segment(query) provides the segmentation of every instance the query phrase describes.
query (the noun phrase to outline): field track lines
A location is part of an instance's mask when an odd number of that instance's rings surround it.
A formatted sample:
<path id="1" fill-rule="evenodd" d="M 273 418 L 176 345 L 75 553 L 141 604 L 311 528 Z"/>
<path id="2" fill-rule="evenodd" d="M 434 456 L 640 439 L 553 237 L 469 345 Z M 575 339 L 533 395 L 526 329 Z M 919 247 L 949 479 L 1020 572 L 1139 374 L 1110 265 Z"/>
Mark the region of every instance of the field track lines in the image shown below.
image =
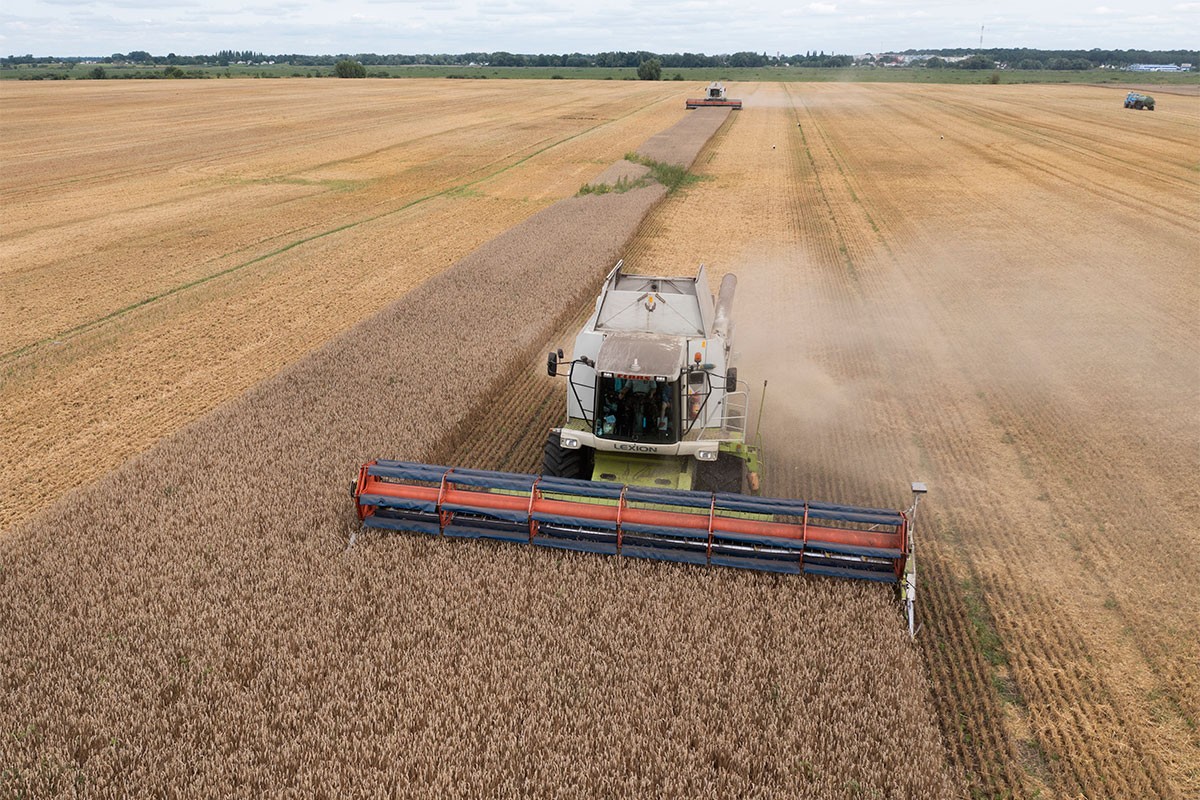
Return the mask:
<path id="1" fill-rule="evenodd" d="M 820 242 L 827 248 L 827 261 L 842 264 L 856 293 L 865 290 L 862 255 L 869 249 L 861 245 L 858 232 L 852 227 L 853 206 L 847 198 L 849 192 L 844 176 L 834 176 L 836 165 L 828 140 L 822 132 L 819 121 L 812 111 L 806 107 L 803 96 L 796 98 L 791 87 L 785 85 L 797 120 L 801 148 L 809 163 L 813 180 L 824 211 L 815 213 L 811 206 L 803 207 L 800 212 L 815 230 L 830 229 L 834 235 L 818 235 L 811 237 L 813 241 Z"/>
<path id="2" fill-rule="evenodd" d="M 261 184 L 292 183 L 321 187 L 327 182 L 306 179 L 302 176 L 341 165 L 361 162 L 384 153 L 403 151 L 414 147 L 423 141 L 435 141 L 445 132 L 437 132 L 411 138 L 371 151 L 328 161 L 300 166 L 296 169 L 262 178 L 234 178 L 216 179 L 208 185 L 200 185 L 195 194 L 182 197 L 178 195 L 147 204 L 127 206 L 122 212 L 131 214 L 153 208 L 175 205 L 182 200 L 223 194 L 229 183 Z M 550 137 L 528 144 L 517 151 L 507 153 L 455 175 L 435 192 L 415 199 L 421 201 L 468 188 L 481 180 L 497 175 L 539 153 L 555 145 L 576 138 L 572 136 L 565 139 Z M 206 161 L 226 161 L 237 155 L 251 156 L 261 152 L 261 144 L 252 144 L 222 152 L 216 160 L 212 155 L 205 156 Z M 171 167 L 177 162 L 166 161 L 135 173 L 125 172 L 108 177 L 128 179 L 161 173 L 164 167 Z M 0 236 L 1 241 L 45 229 L 59 228 L 64 220 L 55 220 L 42 226 L 28 227 L 17 233 Z M 483 122 L 456 128 L 453 132 L 458 136 L 464 136 L 473 130 L 485 130 L 490 123 Z M 394 201 L 395 197 L 384 197 L 373 205 L 386 205 Z M 187 166 L 174 166 L 173 171 L 189 174 Z M 283 199 L 284 203 L 306 200 L 307 196 Z M 311 142 L 314 138 L 295 136 L 296 141 Z M 214 256 L 211 261 L 227 257 L 228 253 Z M 289 142 L 283 141 L 275 146 L 285 148 Z M 52 184 L 45 184 L 37 187 L 40 192 Z M 9 198 L 5 202 L 16 203 L 20 198 Z M 269 238 L 278 238 L 288 232 L 281 232 Z M 602 127 L 603 123 L 579 134 Z M 339 185 L 339 181 L 329 181 L 335 187 Z M 347 212 L 346 216 L 352 216 L 357 212 Z M 618 117 L 605 122 L 616 122 Z M 4 198 L 4 192 L 0 191 L 0 198 Z M 372 217 L 361 221 L 371 221 Z"/>
<path id="3" fill-rule="evenodd" d="M 802 93 L 799 98 L 803 114 L 811 123 L 811 130 L 815 130 L 820 146 L 818 150 L 826 156 L 837 174 L 838 192 L 849 198 L 845 205 L 845 214 L 841 217 L 858 248 L 858 260 L 867 261 L 881 248 L 890 255 L 888 240 L 881 235 L 878 222 L 864 199 L 863 179 L 870 181 L 871 175 L 861 176 L 849 165 L 842 148 L 836 145 L 826 125 L 822 124 L 820 115 L 809 108 Z M 854 118 L 856 112 L 852 107 L 839 115 L 839 123 L 846 126 L 846 117 Z M 808 134 L 798 127 L 802 134 L 802 141 L 809 147 Z M 801 115 L 797 112 L 797 122 L 801 121 Z M 831 175 L 831 171 L 825 168 L 824 173 Z"/>
<path id="4" fill-rule="evenodd" d="M 1196 140 L 1159 129 L 1142 134 L 1132 144 L 1127 141 L 1117 142 L 1130 133 L 1126 120 L 1138 118 L 1129 115 L 1127 110 L 1117 108 L 1103 120 L 1090 116 L 1084 122 L 1078 115 L 1059 111 L 1052 106 L 1037 109 L 1037 118 L 1022 117 L 1022 111 L 1028 112 L 1028 104 L 1012 98 L 998 97 L 992 99 L 987 108 L 977 108 L 979 113 L 1026 131 L 1035 130 L 1045 134 L 1048 140 L 1062 139 L 1066 146 L 1096 153 L 1118 169 L 1131 170 L 1130 162 L 1121 159 L 1121 154 L 1137 156 L 1137 174 L 1146 174 L 1177 182 L 1179 174 L 1162 169 L 1163 144 L 1170 144 L 1183 149 L 1196 147 Z M 1173 160 L 1167 162 L 1186 169 L 1190 164 Z"/>
<path id="5" fill-rule="evenodd" d="M 119 178 L 134 178 L 167 170 L 189 173 L 206 171 L 205 165 L 216 163 L 237 163 L 238 159 L 257 155 L 264 149 L 261 141 L 242 142 L 260 129 L 259 124 L 246 124 L 240 129 L 222 125 L 219 150 L 205 150 L 204 155 L 180 162 L 174 157 L 148 163 L 143 159 L 137 168 L 104 170 L 39 183 L 36 189 L 58 188 L 84 181 L 110 182 Z M 459 120 L 445 122 L 439 130 L 412 134 L 402 142 L 340 158 L 307 165 L 297 171 L 278 173 L 284 177 L 362 160 L 399 148 L 413 148 L 424 142 L 433 142 L 450 134 L 470 140 L 472 132 L 494 131 L 496 122 L 490 119 L 472 122 L 464 112 Z M 321 129 L 296 125 L 294 132 L 289 133 L 276 129 L 272 135 L 272 149 L 286 151 L 296 145 L 314 149 L 324 141 L 330 148 L 337 143 L 341 132 L 335 129 L 323 134 Z M 537 104 L 527 110 L 530 116 L 549 113 L 556 109 L 569 110 L 582 102 L 579 97 Z M 386 115 L 359 115 L 356 131 L 385 130 L 389 121 Z M 53 155 L 53 160 L 64 161 L 67 156 L 77 154 L 78 144 L 72 143 L 56 154 L 35 152 L 27 154 L 27 158 L 49 157 Z M 9 189 L 0 189 L 0 197 L 8 202 L 16 197 L 10 194 L 20 190 L 19 185 Z M 627 105 L 613 100 L 602 106 L 613 105 L 618 112 L 626 110 Z M 125 120 L 113 120 L 114 127 Z M 193 163 L 203 165 L 197 168 L 189 167 Z"/>
<path id="6" fill-rule="evenodd" d="M 1056 189 L 1063 184 L 1069 184 L 1105 200 L 1122 205 L 1135 204 L 1157 219 L 1176 226 L 1186 232 L 1194 232 L 1200 220 L 1193 207 L 1150 198 L 1145 189 L 1152 184 L 1159 191 L 1170 188 L 1177 198 L 1181 192 L 1196 192 L 1198 181 L 1181 179 L 1178 175 L 1158 172 L 1164 186 L 1141 182 L 1136 193 L 1127 188 L 1131 177 L 1141 175 L 1143 170 L 1100 150 L 1094 140 L 1085 140 L 1087 144 L 1078 145 L 1062 138 L 1034 131 L 1007 116 L 988 112 L 973 105 L 951 101 L 943 105 L 962 121 L 982 124 L 1026 144 L 1033 145 L 1032 149 L 1006 146 L 1002 158 L 1031 167 L 1026 173 L 1028 179 L 1049 189 Z M 1069 160 L 1061 158 L 1063 151 L 1071 155 Z M 988 152 L 989 158 L 999 158 L 996 154 Z"/>
<path id="7" fill-rule="evenodd" d="M 928 413 L 919 395 L 906 387 L 907 379 L 937 371 L 933 355 L 946 349 L 943 338 L 925 334 L 930 352 L 913 354 L 884 366 L 884 372 L 897 390 L 890 414 L 908 420 L 907 429 L 920 431 L 922 460 L 932 466 L 920 475 L 931 480 L 936 494 L 918 530 L 918 566 L 921 583 L 921 621 L 927 627 L 922 644 L 930 674 L 950 676 L 949 682 L 936 682 L 943 733 L 960 757 L 959 765 L 972 776 L 976 786 L 989 793 L 1011 791 L 1017 796 L 1032 796 L 1046 772 L 1036 749 L 1028 744 L 1029 717 L 1019 701 L 1019 689 L 1006 688 L 1006 639 L 993 640 L 996 596 L 983 591 L 971 564 L 995 549 L 1000 532 L 991 520 L 1004 520 L 1007 510 L 983 497 L 958 475 L 982 479 L 990 470 L 986 459 L 973 443 L 974 422 L 954 405 L 942 404 L 935 414 Z M 966 575 L 960 576 L 950 563 L 965 565 Z M 947 698 L 947 685 L 957 689 Z"/>
<path id="8" fill-rule="evenodd" d="M 1019 639 L 1041 605 L 1026 603 L 1025 594 L 1037 592 L 1022 581 L 1005 581 L 1005 594 L 981 592 L 977 595 L 981 614 L 987 614 L 988 606 L 1000 597 L 1013 597 L 1012 605 L 1026 613 L 1012 613 L 1009 605 L 992 607 L 992 617 L 1003 622 L 1001 642 L 1012 651 L 1010 667 L 996 666 L 995 676 L 1009 675 L 1016 698 L 1003 701 L 1006 715 L 1016 714 L 1011 742 L 1000 751 L 1020 754 L 1031 792 L 1040 784 L 1054 783 L 1069 793 L 1073 785 L 1096 792 L 1107 784 L 1133 796 L 1175 796 L 1163 776 L 1162 764 L 1152 755 L 1140 761 L 1145 742 L 1136 713 L 1121 709 L 1117 701 L 1094 703 L 1094 697 L 1114 698 L 1113 688 L 1096 670 L 1086 666 L 1092 657 L 1083 647 L 1080 632 L 1061 621 L 1052 629 L 1051 638 L 1036 638 L 1032 645 Z M 919 350 L 907 349 L 902 365 L 892 371 L 892 385 L 902 391 L 896 412 L 910 416 L 914 428 L 923 431 L 922 442 L 971 442 L 972 434 L 938 433 L 937 425 L 953 418 L 944 412 L 934 419 L 913 411 L 922 408 L 919 398 L 905 398 L 906 378 L 937 373 L 939 365 Z M 975 541 L 990 543 L 990 549 L 1011 565 L 1021 565 L 1028 557 L 1030 544 L 1009 538 L 1008 532 L 1023 527 L 1011 515 L 1013 509 L 1002 507 L 990 510 L 975 506 L 974 513 L 953 524 L 961 526 L 988 519 L 1001 520 L 999 525 L 987 525 L 973 533 Z M 978 728 L 968 736 L 954 720 L 960 713 L 972 718 L 972 712 L 955 709 L 954 702 L 942 706 L 943 729 L 949 741 L 956 743 L 965 768 L 976 764 L 984 787 L 1001 775 L 989 766 L 997 741 L 979 735 Z M 908 267 L 890 247 L 883 247 L 880 258 L 893 264 L 884 274 L 890 283 L 901 282 L 884 293 L 896 299 L 900 310 L 922 290 L 906 281 Z M 1041 657 L 1042 652 L 1059 653 L 1073 664 L 1073 671 L 1048 688 L 1037 683 L 1043 676 L 1020 665 Z M 933 603 L 948 604 L 945 608 L 932 607 L 932 614 L 948 614 L 951 621 L 963 611 L 952 603 L 946 587 L 955 586 L 944 572 L 947 564 L 936 559 L 927 564 L 934 572 L 928 579 L 935 587 Z M 1055 708 L 1049 699 L 1049 705 L 1028 707 L 1021 703 L 1020 697 L 1060 698 L 1067 689 L 1082 699 L 1069 717 L 1046 716 L 1046 709 Z M 979 644 L 967 628 L 950 624 L 943 632 L 965 657 Z M 945 674 L 959 669 L 958 657 L 926 646 L 932 674 Z M 948 345 L 956 339 L 953 329 L 942 329 L 940 350 L 952 359 L 970 363 L 973 355 L 968 347 Z M 876 217 L 884 220 L 903 218 L 903 209 L 888 210 L 886 206 L 880 212 L 866 211 L 867 224 L 881 234 L 897 235 L 890 226 L 871 224 Z M 947 460 L 935 450 L 927 457 L 934 462 L 956 463 L 959 470 L 972 472 L 968 452 L 959 447 L 959 454 Z M 993 681 L 974 677 L 970 670 L 961 675 L 968 685 L 974 684 L 977 696 L 996 696 Z M 870 164 L 857 163 L 854 167 L 837 164 L 837 152 L 829 147 L 828 154 L 840 174 L 870 175 Z M 1028 464 L 1019 453 L 1013 453 L 1012 464 L 1034 472 L 1053 468 L 1047 465 Z M 975 545 L 969 545 L 957 555 L 970 563 L 980 558 Z M 1014 395 L 990 410 L 993 416 L 1003 418 L 1003 409 L 1020 399 Z M 1054 761 L 1069 752 L 1077 754 L 1082 766 L 1067 765 Z M 824 438 L 819 447 L 847 448 L 850 442 Z M 843 128 L 853 124 L 853 109 L 836 117 Z M 1087 446 L 1075 457 L 1103 459 L 1104 452 L 1089 453 Z M 962 502 L 963 498 L 941 495 L 944 486 L 937 497 L 944 503 Z M 1112 541 L 1098 541 L 1095 556 L 1101 556 Z M 868 192 L 869 198 L 888 201 L 889 193 Z M 1105 768 L 1088 764 L 1112 765 L 1121 775 L 1106 774 Z M 982 724 L 994 732 L 1004 729 L 994 720 Z M 938 530 L 936 510 L 933 524 L 927 519 L 925 531 Z M 902 347 L 905 342 L 892 338 L 886 349 Z M 1043 527 L 1048 530 L 1059 526 L 1050 515 Z M 1057 430 L 1070 427 L 1069 417 L 1058 421 Z M 833 133 L 818 126 L 819 138 L 827 139 Z M 903 312 L 896 322 L 899 329 L 908 327 Z M 992 567 L 980 574 L 990 586 Z M 844 361 L 843 374 L 848 377 L 853 361 Z M 1052 764 L 1037 754 L 1044 750 L 1052 754 Z M 1030 746 L 1031 736 L 1042 740 L 1042 746 Z M 1002 578 L 1009 574 L 1009 566 L 996 573 Z M 975 376 L 980 385 L 988 385 L 984 376 Z M 1122 739 L 1136 744 L 1127 748 L 1119 744 Z M 1014 776 L 1008 772 L 1002 783 L 1010 783 Z M 1052 442 L 1055 436 L 1042 433 L 1042 438 Z M 1030 498 L 1041 491 L 1035 487 L 1029 493 Z M 1019 228 L 1013 227 L 1013 236 L 1019 236 Z M 937 341 L 925 336 L 927 345 Z M 1080 496 L 1079 504 L 1086 504 L 1086 497 Z M 1078 733 L 1079 729 L 1090 731 L 1085 736 Z M 849 189 L 856 194 L 866 189 Z M 982 462 L 975 469 L 986 468 Z M 1033 731 L 1023 735 L 1020 730 Z"/>
<path id="9" fill-rule="evenodd" d="M 623 119 L 664 100 L 656 99 L 611 120 L 606 120 L 565 137 L 543 141 L 536 149 L 485 174 L 468 181 L 410 200 L 399 206 L 297 239 L 253 258 L 177 286 L 123 307 L 103 316 L 83 323 L 40 340 L 0 354 L 0 364 L 19 358 L 52 342 L 58 343 L 156 302 L 237 272 L 314 241 L 403 212 L 435 199 L 476 186 L 516 168 L 543 153 L 595 130 Z"/>
<path id="10" fill-rule="evenodd" d="M 1194 605 L 1178 596 L 1178 591 L 1198 569 L 1186 515 L 1179 512 L 1169 498 L 1148 490 L 1143 498 L 1128 490 L 1130 480 L 1152 489 L 1149 478 L 1139 481 L 1136 465 L 1111 475 L 1091 472 L 1084 481 L 1073 478 L 1091 464 L 1104 464 L 1110 448 L 1094 448 L 1085 436 L 1063 436 L 1063 432 L 1074 433 L 1071 417 L 1064 415 L 1061 420 L 1032 418 L 1037 427 L 1022 424 L 1023 418 L 1006 420 L 1007 436 L 1031 469 L 1048 476 L 1044 493 L 1053 520 L 1052 527 L 1076 549 L 1088 586 L 1086 595 L 1098 603 L 1103 598 L 1107 611 L 1103 619 L 1110 638 L 1117 643 L 1126 638 L 1137 644 L 1126 657 L 1140 661 L 1138 683 L 1148 695 L 1168 698 L 1177 706 L 1181 724 L 1174 735 L 1159 726 L 1158 736 L 1175 739 L 1172 750 L 1200 755 L 1200 740 L 1186 733 L 1186 720 L 1197 721 L 1200 696 L 1183 652 L 1187 645 L 1163 646 L 1177 639 L 1178 631 L 1200 624 Z M 1130 741 L 1138 741 L 1140 727 L 1149 724 L 1144 699 L 1116 693 L 1112 702 L 1125 708 L 1124 715 Z M 1155 541 L 1154 553 L 1172 555 L 1147 559 L 1146 541 Z M 1146 606 L 1156 609 L 1158 613 L 1143 613 Z M 1099 504 L 1093 499 L 1096 494 L 1106 499 Z"/>
<path id="11" fill-rule="evenodd" d="M 1084 222 L 1089 216 L 1081 216 L 1082 235 L 1094 240 L 1098 233 L 1112 240 L 1109 257 L 1098 262 L 1086 261 L 1079 265 L 1090 272 L 1088 285 L 1109 284 L 1105 296 L 1122 299 L 1120 310 L 1128 309 L 1135 319 L 1152 318 L 1161 335 L 1156 346 L 1165 356 L 1180 360 L 1180 369 L 1186 369 L 1185 361 L 1196 357 L 1195 339 L 1200 329 L 1200 318 L 1194 313 L 1195 293 L 1177 292 L 1170 281 L 1145 281 L 1136 261 L 1154 257 L 1127 243 L 1139 236 L 1157 237 L 1156 233 L 1143 233 L 1158 225 L 1154 219 L 1142 219 L 1132 226 L 1122 208 L 1096 198 L 1087 211 L 1103 215 L 1097 222 Z M 966 176 L 944 176 L 943 182 L 952 177 L 957 188 L 953 197 L 946 197 L 934 213 L 949 215 L 988 205 L 997 206 L 989 227 L 1010 232 L 1005 241 L 1018 242 L 1039 225 L 1046 213 L 1060 213 L 1060 199 L 1041 213 L 1034 204 L 1047 205 L 1057 194 L 1055 187 L 1045 187 L 1030 193 L 1029 186 L 1039 180 L 1035 170 L 1028 171 L 993 155 L 984 143 L 965 128 L 954 133 L 955 142 L 961 142 L 1000 173 L 993 179 L 1011 184 L 1016 180 L 1029 181 L 1011 199 L 990 190 L 984 191 Z M 1045 272 L 1049 265 L 1069 264 L 1074 257 L 1075 240 L 1063 241 L 1049 230 L 1024 253 L 1009 255 L 1008 248 L 1001 248 L 980 256 L 994 258 L 1021 258 Z M 942 231 L 911 227 L 902 235 L 912 243 L 905 249 L 912 253 L 926 252 L 944 260 L 947 240 Z M 904 201 L 908 194 L 877 193 L 873 201 L 881 210 L 876 216 L 893 222 L 911 216 Z M 918 256 L 908 270 L 919 269 L 923 280 L 938 282 L 949 279 L 946 268 L 934 260 L 934 269 L 921 269 Z M 1183 262 L 1160 261 L 1160 269 L 1179 271 L 1180 277 L 1190 272 Z M 917 175 L 936 175 L 936 162 L 927 161 Z M 893 113 L 924 122 L 902 106 L 893 107 Z M 945 130 L 945 121 L 935 117 L 927 123 Z M 922 191 L 930 183 L 922 176 L 915 191 Z M 1062 282 L 1070 278 L 1050 275 L 1052 281 Z M 1106 333 L 1115 329 L 1093 325 L 1098 330 Z M 951 239 L 948 243 L 958 249 L 964 249 Z M 954 254 L 960 261 L 970 256 Z"/>
<path id="12" fill-rule="evenodd" d="M 1003 507 L 991 512 L 978 508 L 980 518 L 1002 520 L 998 526 L 990 526 L 986 538 L 998 551 L 1004 565 L 996 574 L 1006 580 L 996 596 L 1005 598 L 1003 607 L 992 608 L 997 618 L 1003 620 L 1003 642 L 1013 659 L 1026 667 L 1013 672 L 1022 696 L 1041 698 L 1042 705 L 1030 705 L 1034 729 L 1057 759 L 1071 757 L 1086 763 L 1120 764 L 1120 773 L 1162 788 L 1162 767 L 1154 753 L 1120 747 L 1118 741 L 1137 742 L 1145 738 L 1140 732 L 1141 716 L 1135 711 L 1116 709 L 1120 694 L 1091 666 L 1093 655 L 1082 649 L 1082 632 L 1066 623 L 1061 610 L 1027 602 L 1030 594 L 1037 595 L 1020 568 L 1030 563 L 1030 555 L 1046 547 L 1045 535 L 1064 526 L 1051 506 L 1041 516 L 1045 521 L 1010 516 Z M 1103 538 L 1074 545 L 1094 561 L 1083 580 L 1104 586 L 1110 575 L 1124 583 L 1130 576 L 1115 566 L 1136 563 L 1139 547 L 1129 538 L 1129 555 L 1103 557 L 1115 540 Z M 1049 423 L 1046 431 L 1026 437 L 1013 427 L 1014 419 L 1001 424 L 1002 438 L 1015 444 L 1025 441 L 1054 441 L 1054 423 Z M 1053 475 L 1061 466 L 1057 462 L 1049 469 L 1033 456 L 1014 450 L 1014 461 L 1031 475 Z M 1046 717 L 1068 690 L 1077 697 L 1071 722 L 1060 716 Z M 1056 485 L 1049 490 L 1055 504 L 1088 508 L 1089 498 L 1081 495 L 1074 501 Z M 1047 687 L 1044 683 L 1065 658 L 1073 676 L 1083 676 L 1065 686 L 1060 676 Z M 998 398 L 989 411 L 993 419 L 1000 422 L 1017 398 Z M 1080 786 L 1095 785 L 1104 778 L 1098 774 L 1079 775 Z M 1087 766 L 1059 767 L 1056 772 L 1062 780 Z M 1032 483 L 1025 497 L 1045 494 L 1041 483 Z M 1024 531 L 1043 532 L 1043 541 L 1036 545 Z M 1090 494 L 1099 489 L 1094 482 L 1084 484 Z M 1081 740 L 1075 732 L 1077 727 L 1089 732 Z M 970 562 L 983 555 L 966 553 Z M 1103 588 L 1090 593 L 1104 595 Z M 1046 630 L 1047 619 L 1055 622 Z M 1064 723 L 1070 730 L 1057 730 Z M 1088 460 L 1085 446 L 1082 460 Z M 1164 789 L 1162 796 L 1174 796 Z"/>
<path id="13" fill-rule="evenodd" d="M 999 631 L 1005 649 L 1015 664 L 1053 666 L 1061 658 L 1079 659 L 1075 669 L 1088 678 L 1085 689 L 1071 683 L 1076 701 L 1075 720 L 1091 733 L 1080 740 L 1072 730 L 1060 731 L 1056 726 L 1064 723 L 1062 717 L 1045 718 L 1045 712 L 1060 703 L 1064 687 L 1057 683 L 1045 687 L 1046 669 L 1013 669 L 1013 677 L 1022 697 L 1040 697 L 1045 704 L 1025 706 L 1032 715 L 1028 723 L 1043 741 L 1042 749 L 1052 753 L 1054 758 L 1064 758 L 1066 753 L 1092 752 L 1078 759 L 1095 758 L 1109 764 L 1122 755 L 1128 760 L 1119 767 L 1123 774 L 1140 774 L 1157 785 L 1161 768 L 1151 753 L 1144 762 L 1139 754 L 1116 746 L 1113 741 L 1139 741 L 1139 721 L 1136 715 L 1113 716 L 1106 705 L 1094 706 L 1093 699 L 1113 697 L 1114 692 L 1090 666 L 1092 656 L 1080 653 L 1081 632 L 1059 621 L 1048 634 L 1038 632 L 1051 615 L 1062 616 L 1060 611 L 1027 602 L 1027 595 L 1036 593 L 1023 569 L 1049 542 L 1035 543 L 1021 530 L 1048 532 L 1058 527 L 1051 508 L 1036 516 L 1014 515 L 1012 507 L 989 508 L 974 498 L 970 507 L 975 520 L 966 515 L 952 527 L 974 526 L 973 543 L 959 550 L 959 559 L 987 564 L 998 557 L 1002 566 L 985 568 L 1004 580 L 1003 589 L 990 596 L 1003 599 L 1001 605 L 991 606 L 992 615 L 1004 622 Z M 924 441 L 945 441 L 960 438 L 939 433 L 936 419 L 918 419 L 915 424 L 926 432 Z M 986 474 L 986 465 L 958 456 L 949 460 L 965 473 Z M 1014 452 L 1011 463 L 1035 474 L 1050 474 L 1029 463 L 1019 452 Z M 1003 419 L 1007 404 L 1001 399 L 990 410 L 993 419 Z M 1061 764 L 1054 772 L 1062 780 L 1074 780 Z M 1029 499 L 1039 494 L 1041 487 L 1035 483 L 1024 493 Z M 1002 428 L 1003 440 L 1012 440 L 1013 432 Z M 943 657 L 939 651 L 926 650 L 937 661 Z M 1092 783 L 1101 779 L 1092 774 L 1081 779 Z M 995 482 L 1020 480 L 1016 475 Z M 1092 575 L 1090 580 L 1103 580 L 1105 575 Z M 925 369 L 918 363 L 915 370 L 919 375 Z M 930 459 L 943 461 L 935 452 Z M 954 502 L 955 498 L 946 496 L 943 501 Z M 992 525 L 982 520 L 998 520 Z"/>
<path id="14" fill-rule="evenodd" d="M 964 592 L 949 561 L 941 554 L 941 542 L 926 538 L 922 543 L 918 562 L 926 611 L 922 619 L 921 647 L 934 689 L 933 694 L 943 725 L 943 734 L 953 755 L 952 761 L 969 774 L 973 787 L 985 796 L 1008 792 L 1015 798 L 1030 797 L 1038 784 L 1048 783 L 1047 767 L 1038 750 L 1027 747 L 1024 757 L 1018 752 L 1023 743 L 1010 739 L 1002 722 L 1006 712 L 998 696 L 995 670 L 985 659 L 979 640 L 988 633 L 984 608 L 969 609 L 963 600 Z M 955 643 L 973 643 L 968 647 L 946 648 Z"/>
<path id="15" fill-rule="evenodd" d="M 1009 601 L 996 605 L 998 629 L 1002 632 L 1011 665 L 1052 770 L 1057 774 L 1059 790 L 1101 796 L 1173 798 L 1182 796 L 1170 786 L 1160 761 L 1147 747 L 1136 721 L 1123 716 L 1112 700 L 1112 687 L 1105 686 L 1092 664 L 1091 653 L 1082 646 L 1082 638 L 1044 597 L 1035 598 L 1011 577 L 995 584 L 992 590 Z M 1039 625 L 1031 630 L 1028 620 L 1037 620 Z"/>

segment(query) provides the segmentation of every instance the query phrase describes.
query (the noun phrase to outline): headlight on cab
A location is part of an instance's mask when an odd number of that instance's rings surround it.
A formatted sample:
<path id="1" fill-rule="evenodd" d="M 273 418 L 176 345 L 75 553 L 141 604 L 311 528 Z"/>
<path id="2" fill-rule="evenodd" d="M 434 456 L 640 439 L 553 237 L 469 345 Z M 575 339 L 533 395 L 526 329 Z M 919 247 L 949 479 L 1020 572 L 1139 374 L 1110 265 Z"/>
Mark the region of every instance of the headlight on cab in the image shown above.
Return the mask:
<path id="1" fill-rule="evenodd" d="M 696 456 L 699 461 L 716 461 L 718 457 L 718 450 L 705 450 L 698 450 Z"/>
<path id="2" fill-rule="evenodd" d="M 579 438 L 562 434 L 560 436 L 560 445 L 565 449 L 580 449 L 580 443 Z"/>

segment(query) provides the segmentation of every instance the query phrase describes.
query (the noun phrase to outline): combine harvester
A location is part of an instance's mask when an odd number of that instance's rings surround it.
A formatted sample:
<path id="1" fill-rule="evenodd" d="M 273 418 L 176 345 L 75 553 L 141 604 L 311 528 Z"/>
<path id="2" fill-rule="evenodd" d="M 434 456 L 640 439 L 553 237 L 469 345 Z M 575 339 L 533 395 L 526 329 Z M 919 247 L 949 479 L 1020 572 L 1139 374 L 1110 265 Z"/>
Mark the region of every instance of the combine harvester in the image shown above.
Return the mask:
<path id="1" fill-rule="evenodd" d="M 747 441 L 748 393 L 740 389 L 736 369 L 731 364 L 733 326 L 730 315 L 737 278 L 726 274 L 714 304 L 703 266 L 695 277 L 660 277 L 624 274 L 620 261 L 608 276 L 593 313 L 576 339 L 573 358 L 567 363 L 561 350 L 548 354 L 547 371 L 552 376 L 567 375 L 567 422 L 548 433 L 541 476 L 379 460 L 364 465 L 352 490 L 362 524 L 371 528 L 467 538 L 489 538 L 580 551 L 795 574 L 804 573 L 894 583 L 906 608 L 910 632 L 915 636 L 914 521 L 924 484 L 912 483 L 912 506 L 901 511 L 759 497 L 759 445 Z"/>
<path id="2" fill-rule="evenodd" d="M 738 99 L 731 99 L 726 97 L 726 91 L 724 85 L 714 81 L 707 87 L 704 98 L 685 100 L 687 110 L 705 107 L 724 107 L 738 110 L 742 109 L 742 101 Z"/>

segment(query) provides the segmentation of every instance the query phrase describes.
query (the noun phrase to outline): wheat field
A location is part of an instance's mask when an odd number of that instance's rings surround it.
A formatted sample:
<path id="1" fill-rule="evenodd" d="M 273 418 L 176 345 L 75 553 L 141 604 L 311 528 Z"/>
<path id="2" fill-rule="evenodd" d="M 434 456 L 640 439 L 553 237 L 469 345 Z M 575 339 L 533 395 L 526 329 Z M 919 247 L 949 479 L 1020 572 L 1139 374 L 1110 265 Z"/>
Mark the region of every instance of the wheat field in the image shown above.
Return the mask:
<path id="1" fill-rule="evenodd" d="M 1196 252 L 1200 98 L 1172 95 L 1154 115 L 1124 113 L 1107 88 L 1076 86 L 735 85 L 742 112 L 684 112 L 688 84 L 402 82 L 366 82 L 344 98 L 308 81 L 241 82 L 164 95 L 162 86 L 22 86 L 0 98 L 1 289 L 4 295 L 0 468 L 0 790 L 18 796 L 180 796 L 1189 797 L 1200 791 L 1200 656 L 1194 642 L 1200 323 Z M 918 529 L 922 632 L 914 645 L 886 588 L 419 538 L 359 536 L 346 486 L 363 460 L 385 457 L 534 471 L 547 429 L 561 420 L 563 384 L 544 376 L 544 350 L 569 343 L 615 258 L 641 271 L 740 275 L 735 321 L 742 379 L 762 385 L 767 492 L 819 500 L 902 507 L 909 479 L 931 485 Z M 691 166 L 701 180 L 667 197 L 661 187 L 571 198 L 581 184 L 632 170 L 620 157 L 635 149 Z"/>

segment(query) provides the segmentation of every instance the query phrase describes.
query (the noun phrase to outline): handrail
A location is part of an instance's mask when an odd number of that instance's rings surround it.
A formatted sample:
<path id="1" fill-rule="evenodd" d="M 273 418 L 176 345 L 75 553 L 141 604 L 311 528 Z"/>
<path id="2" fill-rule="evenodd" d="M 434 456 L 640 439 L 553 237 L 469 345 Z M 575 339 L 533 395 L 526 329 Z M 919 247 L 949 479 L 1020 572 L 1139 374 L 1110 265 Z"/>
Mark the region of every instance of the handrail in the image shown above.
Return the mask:
<path id="1" fill-rule="evenodd" d="M 748 421 L 749 393 L 745 391 L 726 391 L 724 398 L 724 412 L 722 422 L 722 429 L 738 433 L 745 434 Z"/>

